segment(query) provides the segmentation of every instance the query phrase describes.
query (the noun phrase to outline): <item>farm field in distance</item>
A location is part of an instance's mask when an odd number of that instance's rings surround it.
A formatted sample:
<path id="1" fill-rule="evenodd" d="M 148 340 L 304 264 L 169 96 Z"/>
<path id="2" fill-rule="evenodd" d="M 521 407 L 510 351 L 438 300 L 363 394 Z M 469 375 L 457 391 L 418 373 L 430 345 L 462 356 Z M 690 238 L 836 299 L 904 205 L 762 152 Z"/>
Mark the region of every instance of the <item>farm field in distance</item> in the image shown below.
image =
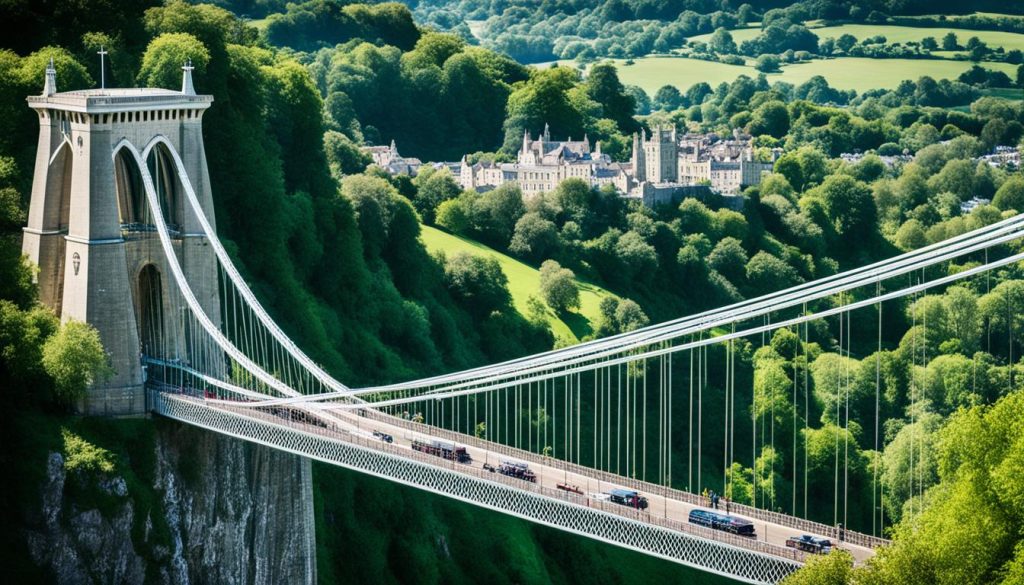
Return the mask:
<path id="1" fill-rule="evenodd" d="M 974 65 L 969 61 L 907 59 L 879 59 L 850 57 L 852 58 L 821 59 L 784 66 L 780 73 L 767 75 L 769 82 L 782 81 L 797 84 L 805 82 L 815 75 L 820 75 L 826 78 L 831 86 L 840 89 L 853 89 L 859 92 L 877 88 L 890 89 L 895 88 L 905 79 L 915 80 L 926 75 L 936 79 L 954 79 Z M 1015 74 L 1017 66 L 1008 63 L 982 62 L 981 66 L 987 69 L 1001 71 L 1011 76 Z"/>
<path id="2" fill-rule="evenodd" d="M 816 75 L 823 75 L 832 87 L 845 90 L 853 89 L 859 92 L 872 89 L 894 89 L 904 79 L 914 79 L 926 75 L 939 79 L 954 79 L 972 66 L 972 62 L 934 59 L 899 59 L 837 58 L 833 59 L 820 59 L 784 66 L 779 73 L 768 74 L 768 82 L 783 81 L 799 85 Z M 729 83 L 742 74 L 755 79 L 759 73 L 754 67 L 726 64 L 682 57 L 659 56 L 636 59 L 633 65 L 625 65 L 625 60 L 612 60 L 618 68 L 619 77 L 624 84 L 639 86 L 651 95 L 666 84 L 676 85 L 682 92 L 695 83 L 706 82 L 713 87 L 722 82 Z M 1005 63 L 983 62 L 983 67 L 1013 75 L 1017 66 Z M 572 61 L 561 61 L 560 66 L 576 66 Z"/>
<path id="3" fill-rule="evenodd" d="M 844 25 L 810 28 L 821 39 L 830 38 L 838 38 L 844 34 L 849 34 L 860 40 L 879 35 L 884 36 L 889 44 L 913 41 L 919 42 L 926 37 L 932 37 L 939 41 L 949 32 L 956 34 L 961 46 L 971 37 L 976 36 L 991 47 L 1002 47 L 1006 50 L 1019 49 L 1024 51 L 1024 34 L 1000 31 L 947 28 L 916 27 L 889 25 L 859 24 L 844 24 Z M 760 28 L 740 28 L 729 32 L 737 44 L 755 38 L 760 32 Z M 712 34 L 693 36 L 687 40 L 707 42 Z"/>

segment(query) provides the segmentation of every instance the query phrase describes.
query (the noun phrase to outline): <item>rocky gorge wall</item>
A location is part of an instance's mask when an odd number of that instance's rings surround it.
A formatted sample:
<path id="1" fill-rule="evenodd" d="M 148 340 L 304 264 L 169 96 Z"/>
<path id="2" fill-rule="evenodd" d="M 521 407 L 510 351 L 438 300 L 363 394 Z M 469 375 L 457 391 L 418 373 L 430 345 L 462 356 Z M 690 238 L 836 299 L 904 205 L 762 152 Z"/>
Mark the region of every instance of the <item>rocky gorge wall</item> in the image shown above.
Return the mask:
<path id="1" fill-rule="evenodd" d="M 137 476 L 148 480 L 132 483 L 117 473 L 91 478 L 83 490 L 81 477 L 72 477 L 65 469 L 65 455 L 50 451 L 38 504 L 26 510 L 26 540 L 32 560 L 60 583 L 217 583 L 248 585 L 283 583 L 312 583 L 316 582 L 315 534 L 310 461 L 301 458 L 172 422 L 157 420 L 152 460 L 144 474 L 135 469 L 141 462 L 129 462 Z M 96 497 L 83 497 L 82 493 L 95 493 Z"/>

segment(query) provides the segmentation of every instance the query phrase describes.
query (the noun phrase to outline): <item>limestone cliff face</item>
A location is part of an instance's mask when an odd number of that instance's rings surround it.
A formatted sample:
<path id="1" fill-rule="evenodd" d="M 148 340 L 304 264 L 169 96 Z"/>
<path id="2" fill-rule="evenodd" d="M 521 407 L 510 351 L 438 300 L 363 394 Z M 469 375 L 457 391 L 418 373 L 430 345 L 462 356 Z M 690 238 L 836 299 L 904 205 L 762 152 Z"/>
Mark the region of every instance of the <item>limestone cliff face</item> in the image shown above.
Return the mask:
<path id="1" fill-rule="evenodd" d="M 53 571 L 59 583 L 222 583 L 236 585 L 316 582 L 316 569 L 310 461 L 179 424 L 161 424 L 157 434 L 153 485 L 143 487 L 152 495 L 154 504 L 146 517 L 139 517 L 136 504 L 120 476 L 101 480 L 95 487 L 109 504 L 85 509 L 70 489 L 60 453 L 50 453 L 39 509 L 29 511 L 28 544 L 35 562 Z"/>

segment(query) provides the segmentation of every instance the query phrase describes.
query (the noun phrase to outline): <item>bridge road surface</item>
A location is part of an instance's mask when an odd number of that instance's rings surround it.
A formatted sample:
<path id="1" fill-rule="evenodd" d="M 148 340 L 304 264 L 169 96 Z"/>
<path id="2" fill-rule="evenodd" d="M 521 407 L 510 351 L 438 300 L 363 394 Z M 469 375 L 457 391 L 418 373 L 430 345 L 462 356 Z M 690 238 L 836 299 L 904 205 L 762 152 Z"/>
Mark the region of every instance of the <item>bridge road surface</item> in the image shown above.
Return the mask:
<path id="1" fill-rule="evenodd" d="M 413 438 L 428 441 L 436 438 L 378 420 L 361 417 L 348 410 L 331 412 L 330 419 L 341 426 L 348 426 L 348 431 L 366 437 L 378 440 L 373 435 L 374 430 L 393 436 L 394 444 L 410 449 Z M 576 485 L 589 498 L 594 499 L 614 488 L 633 489 L 629 487 L 595 479 L 531 461 L 528 468 L 536 474 L 539 485 L 556 490 L 558 482 Z M 696 509 L 709 509 L 654 493 L 640 493 L 648 499 L 649 506 L 646 511 L 653 516 L 660 516 L 686 523 L 690 511 Z M 784 547 L 787 538 L 803 534 L 822 535 L 752 518 L 736 515 L 753 523 L 755 527 L 757 540 Z M 455 441 L 457 445 L 464 447 L 474 460 L 466 466 L 481 467 L 485 462 L 496 467 L 503 461 L 518 461 L 511 457 Z M 874 555 L 873 549 L 845 542 L 837 544 L 833 538 L 833 544 L 851 553 L 858 565 Z M 719 513 L 725 513 L 724 504 L 720 503 Z"/>

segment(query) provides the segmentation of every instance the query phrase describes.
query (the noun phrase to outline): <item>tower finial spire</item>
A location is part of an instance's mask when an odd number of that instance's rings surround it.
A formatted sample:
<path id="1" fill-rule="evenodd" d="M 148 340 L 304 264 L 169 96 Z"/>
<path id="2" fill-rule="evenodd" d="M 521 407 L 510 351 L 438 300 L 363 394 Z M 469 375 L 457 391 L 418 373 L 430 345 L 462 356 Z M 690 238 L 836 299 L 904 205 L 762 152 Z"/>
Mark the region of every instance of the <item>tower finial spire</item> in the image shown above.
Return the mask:
<path id="1" fill-rule="evenodd" d="M 182 66 L 183 74 L 183 80 L 181 93 L 185 95 L 196 95 L 192 79 L 192 72 L 194 68 L 192 65 L 191 58 Z"/>
<path id="2" fill-rule="evenodd" d="M 102 45 L 101 48 L 97 53 L 100 57 L 101 81 L 101 89 L 105 89 L 105 57 L 108 53 Z"/>
<path id="3" fill-rule="evenodd" d="M 42 95 L 45 97 L 53 95 L 57 92 L 56 81 L 56 71 L 55 71 L 53 58 L 51 56 L 46 72 L 44 87 Z"/>

